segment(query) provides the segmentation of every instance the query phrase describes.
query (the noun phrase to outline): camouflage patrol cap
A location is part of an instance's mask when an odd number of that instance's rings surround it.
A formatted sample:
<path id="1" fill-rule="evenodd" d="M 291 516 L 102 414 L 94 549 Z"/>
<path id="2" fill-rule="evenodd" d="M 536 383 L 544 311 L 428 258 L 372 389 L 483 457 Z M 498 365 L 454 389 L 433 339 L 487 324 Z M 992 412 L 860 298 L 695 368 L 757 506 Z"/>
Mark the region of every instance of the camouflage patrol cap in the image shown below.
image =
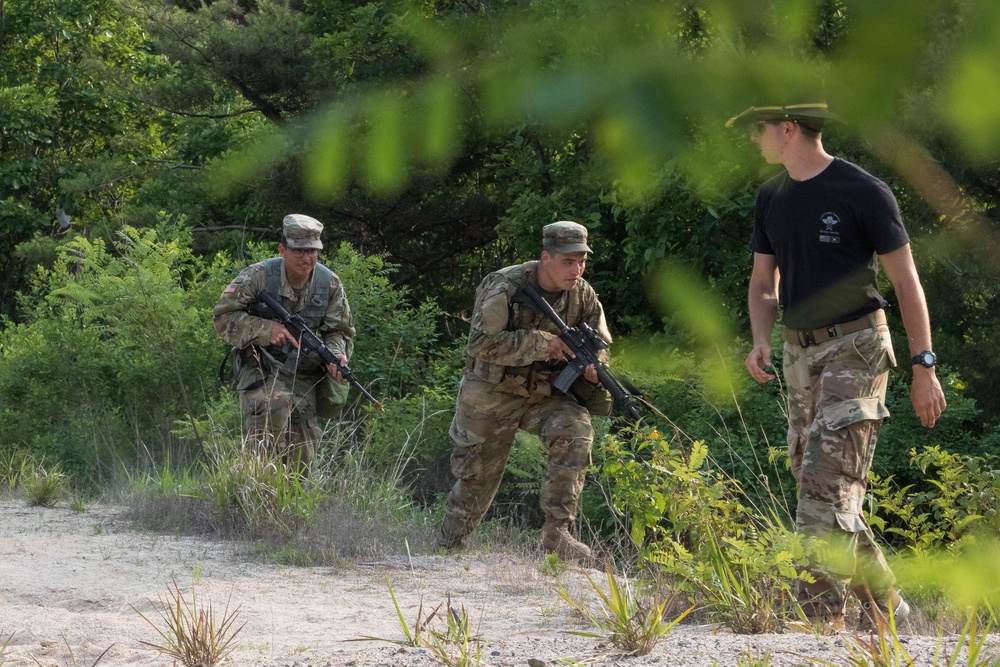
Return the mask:
<path id="1" fill-rule="evenodd" d="M 323 246 L 320 237 L 323 230 L 323 224 L 311 217 L 300 214 L 289 214 L 283 220 L 283 236 L 285 246 L 289 248 L 312 249 L 322 249 Z"/>
<path id="2" fill-rule="evenodd" d="M 827 104 L 822 102 L 814 103 L 792 104 L 781 106 L 752 106 L 728 120 L 725 125 L 728 128 L 734 127 L 751 123 L 776 121 L 791 121 L 817 132 L 821 131 L 826 120 L 843 121 L 840 117 L 829 110 Z"/>
<path id="3" fill-rule="evenodd" d="M 543 249 L 554 253 L 563 254 L 578 252 L 592 253 L 591 248 L 587 245 L 588 235 L 587 228 L 578 223 L 569 221 L 560 221 L 543 226 Z"/>

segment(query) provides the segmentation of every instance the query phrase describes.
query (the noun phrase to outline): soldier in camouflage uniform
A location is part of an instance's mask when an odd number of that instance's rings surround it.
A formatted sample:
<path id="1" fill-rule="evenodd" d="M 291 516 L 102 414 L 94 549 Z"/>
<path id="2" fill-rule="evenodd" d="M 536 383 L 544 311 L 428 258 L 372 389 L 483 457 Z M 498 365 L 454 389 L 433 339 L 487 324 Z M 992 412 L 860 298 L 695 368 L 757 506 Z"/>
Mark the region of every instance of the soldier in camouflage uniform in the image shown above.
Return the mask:
<path id="1" fill-rule="evenodd" d="M 843 630 L 845 605 L 850 592 L 862 601 L 869 622 L 891 610 L 901 622 L 910 609 L 895 589 L 895 578 L 863 515 L 862 506 L 880 424 L 889 414 L 885 404 L 888 371 L 896 362 L 883 308 L 888 304 L 878 292 L 876 280 L 880 261 L 897 295 L 913 361 L 912 403 L 924 426 L 933 427 L 947 405 L 935 372 L 927 307 L 896 200 L 887 186 L 855 165 L 825 153 L 820 135 L 825 120 L 837 117 L 823 104 L 801 104 L 782 107 L 752 107 L 729 121 L 726 126 L 752 124 L 751 137 L 768 163 L 783 165 L 786 170 L 764 183 L 757 196 L 750 249 L 755 253 L 748 300 L 754 347 L 745 361 L 750 374 L 759 382 L 773 381 L 770 342 L 780 303 L 783 314 L 784 365 L 789 417 L 788 444 L 792 472 L 800 488 L 795 522 L 799 532 L 821 538 L 828 545 L 818 561 L 805 567 L 815 582 L 797 584 L 797 600 L 814 624 Z"/>
<path id="2" fill-rule="evenodd" d="M 292 213 L 284 218 L 278 257 L 246 267 L 224 290 L 214 310 L 214 326 L 219 335 L 236 349 L 236 385 L 247 420 L 247 438 L 270 452 L 281 455 L 286 463 L 304 472 L 313 458 L 322 433 L 317 418 L 336 418 L 345 401 L 348 387 L 334 364 L 324 365 L 318 354 L 298 355 L 298 342 L 281 323 L 248 312 L 260 292 L 266 291 L 276 297 L 289 312 L 300 315 L 308 326 L 346 366 L 353 349 L 354 328 L 348 302 L 339 278 L 328 268 L 318 262 L 323 225 L 312 217 Z"/>
<path id="3" fill-rule="evenodd" d="M 481 523 L 498 489 L 517 429 L 538 435 L 548 452 L 548 465 L 539 495 L 545 518 L 541 538 L 541 547 L 566 559 L 581 561 L 590 558 L 590 549 L 571 535 L 594 435 L 590 413 L 576 396 L 563 393 L 552 384 L 572 353 L 558 335 L 558 330 L 547 318 L 516 299 L 521 286 L 530 282 L 570 328 L 586 321 L 607 341 L 611 342 L 602 307 L 592 287 L 582 277 L 590 249 L 587 243 L 587 229 L 578 223 L 563 221 L 544 226 L 541 259 L 505 268 L 488 275 L 478 287 L 466 350 L 466 360 L 450 434 L 454 444 L 451 469 L 458 480 L 451 492 L 437 538 L 439 545 L 448 549 L 464 549 L 471 531 Z M 588 403 L 596 413 L 607 414 L 610 410 L 610 397 L 597 383 L 596 370 L 591 366 L 579 380 L 580 396 L 590 395 L 598 400 Z"/>

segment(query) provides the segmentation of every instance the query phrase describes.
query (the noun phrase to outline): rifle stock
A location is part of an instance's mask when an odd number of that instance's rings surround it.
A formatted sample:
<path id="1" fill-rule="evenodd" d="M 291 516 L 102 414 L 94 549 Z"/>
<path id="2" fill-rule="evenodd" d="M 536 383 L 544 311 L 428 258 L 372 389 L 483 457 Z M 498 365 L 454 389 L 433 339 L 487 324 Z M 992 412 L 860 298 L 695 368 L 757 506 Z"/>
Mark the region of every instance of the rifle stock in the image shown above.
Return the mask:
<path id="1" fill-rule="evenodd" d="M 373 406 L 377 411 L 383 411 L 384 407 L 360 382 L 350 368 L 337 357 L 315 333 L 311 331 L 299 315 L 290 313 L 280 302 L 267 292 L 262 291 L 257 294 L 258 300 L 264 303 L 276 321 L 281 322 L 298 341 L 301 348 L 308 352 L 316 352 L 326 364 L 334 364 L 340 375 L 359 391 Z"/>

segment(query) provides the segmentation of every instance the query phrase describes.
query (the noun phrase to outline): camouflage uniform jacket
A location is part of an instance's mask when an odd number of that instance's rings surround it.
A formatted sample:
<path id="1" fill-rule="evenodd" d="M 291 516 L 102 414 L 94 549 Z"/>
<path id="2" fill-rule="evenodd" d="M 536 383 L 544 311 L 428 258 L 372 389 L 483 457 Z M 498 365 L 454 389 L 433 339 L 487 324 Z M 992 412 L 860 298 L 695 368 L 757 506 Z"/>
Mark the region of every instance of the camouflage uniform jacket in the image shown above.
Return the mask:
<path id="1" fill-rule="evenodd" d="M 298 294 L 287 281 L 281 258 L 273 258 L 247 267 L 226 287 L 214 309 L 214 326 L 219 335 L 242 353 L 253 347 L 262 350 L 265 358 L 280 365 L 284 364 L 292 348 L 271 346 L 270 341 L 275 321 L 250 314 L 247 310 L 256 299 L 258 293 L 268 288 L 268 272 L 271 272 L 271 285 L 276 287 L 282 303 L 289 312 L 300 314 L 308 325 L 335 354 L 350 357 L 353 351 L 353 337 L 355 333 L 349 306 L 343 287 L 338 277 L 323 264 L 316 264 L 309 282 Z M 303 370 L 318 367 L 320 363 L 318 356 L 313 359 L 307 358 L 299 361 L 298 368 Z"/>
<path id="2" fill-rule="evenodd" d="M 513 299 L 526 281 L 539 289 L 537 275 L 538 260 L 523 264 L 511 266 L 489 274 L 481 283 L 477 290 L 466 353 L 464 376 L 496 384 L 501 391 L 524 395 L 540 390 L 545 396 L 550 393 L 551 380 L 566 364 L 548 359 L 549 341 L 560 332 L 544 315 Z M 603 308 L 594 289 L 582 278 L 572 291 L 563 291 L 551 306 L 570 328 L 586 321 L 610 344 L 611 336 L 606 323 Z M 608 352 L 604 349 L 601 353 L 603 362 L 608 362 Z"/>

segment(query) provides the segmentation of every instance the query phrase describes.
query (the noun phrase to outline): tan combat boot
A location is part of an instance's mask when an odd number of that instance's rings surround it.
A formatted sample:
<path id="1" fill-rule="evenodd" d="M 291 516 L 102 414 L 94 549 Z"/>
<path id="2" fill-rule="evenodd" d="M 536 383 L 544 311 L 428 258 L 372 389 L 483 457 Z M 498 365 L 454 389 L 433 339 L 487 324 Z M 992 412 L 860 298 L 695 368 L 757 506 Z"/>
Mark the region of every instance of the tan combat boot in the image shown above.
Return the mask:
<path id="1" fill-rule="evenodd" d="M 541 531 L 541 547 L 547 552 L 554 553 L 563 559 L 583 563 L 589 562 L 592 558 L 592 553 L 589 547 L 576 539 L 570 534 L 568 527 L 569 521 L 547 517 Z"/>
<path id="2" fill-rule="evenodd" d="M 446 551 L 463 551 L 467 548 L 470 536 L 470 532 L 465 525 L 461 525 L 450 517 L 446 516 L 435 535 L 435 541 L 438 547 Z"/>
<path id="3" fill-rule="evenodd" d="M 882 595 L 875 599 L 870 593 L 858 596 L 862 604 L 862 610 L 859 620 L 859 629 L 866 631 L 871 631 L 890 627 L 890 608 L 892 612 L 892 625 L 897 627 L 909 616 L 910 608 L 908 604 L 895 589 L 890 588 Z"/>

